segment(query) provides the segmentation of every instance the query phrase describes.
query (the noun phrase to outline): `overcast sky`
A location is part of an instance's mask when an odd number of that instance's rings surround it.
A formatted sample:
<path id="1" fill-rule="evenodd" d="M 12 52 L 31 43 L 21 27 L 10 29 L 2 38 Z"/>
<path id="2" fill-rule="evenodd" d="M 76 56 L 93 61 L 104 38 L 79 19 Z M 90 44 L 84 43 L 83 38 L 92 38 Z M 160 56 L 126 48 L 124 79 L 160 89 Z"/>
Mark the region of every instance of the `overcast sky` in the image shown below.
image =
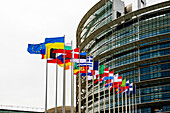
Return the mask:
<path id="1" fill-rule="evenodd" d="M 46 37 L 54 37 L 66 35 L 66 42 L 74 41 L 74 46 L 75 48 L 76 29 L 81 19 L 90 8 L 100 0 L 1 0 L 0 3 L 0 53 L 1 51 L 0 58 L 0 105 L 13 105 L 20 106 L 39 107 L 44 108 L 45 94 L 45 60 L 41 60 L 41 55 L 33 55 L 28 53 L 27 50 L 28 43 L 33 44 L 42 43 Z M 55 103 L 55 65 L 51 64 L 49 65 L 48 98 L 48 108 L 54 107 Z M 70 106 L 70 71 L 66 74 L 67 79 L 66 104 Z M 58 105 L 61 106 L 62 104 L 62 70 L 60 67 L 59 84 Z M 152 0 L 152 2 L 156 2 L 158 0 Z"/>

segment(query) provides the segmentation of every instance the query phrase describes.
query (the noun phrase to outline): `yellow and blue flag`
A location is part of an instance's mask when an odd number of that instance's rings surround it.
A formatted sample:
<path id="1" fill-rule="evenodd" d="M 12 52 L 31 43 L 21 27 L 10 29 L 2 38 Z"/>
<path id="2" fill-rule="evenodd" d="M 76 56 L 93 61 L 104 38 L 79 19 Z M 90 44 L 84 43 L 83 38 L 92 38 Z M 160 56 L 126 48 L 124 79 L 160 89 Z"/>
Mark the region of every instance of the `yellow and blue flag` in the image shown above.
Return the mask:
<path id="1" fill-rule="evenodd" d="M 28 46 L 27 51 L 31 54 L 45 54 L 46 49 L 45 44 L 46 43 L 41 43 L 39 44 L 28 44 Z"/>
<path id="2" fill-rule="evenodd" d="M 64 37 L 55 37 L 53 38 L 45 38 L 45 43 L 46 49 L 44 57 L 45 58 L 47 59 L 50 58 L 50 51 L 52 48 L 55 49 L 64 49 Z"/>
<path id="3" fill-rule="evenodd" d="M 49 43 L 53 43 L 57 42 L 60 43 L 64 43 L 64 37 L 54 37 L 52 38 L 45 38 L 45 44 Z"/>

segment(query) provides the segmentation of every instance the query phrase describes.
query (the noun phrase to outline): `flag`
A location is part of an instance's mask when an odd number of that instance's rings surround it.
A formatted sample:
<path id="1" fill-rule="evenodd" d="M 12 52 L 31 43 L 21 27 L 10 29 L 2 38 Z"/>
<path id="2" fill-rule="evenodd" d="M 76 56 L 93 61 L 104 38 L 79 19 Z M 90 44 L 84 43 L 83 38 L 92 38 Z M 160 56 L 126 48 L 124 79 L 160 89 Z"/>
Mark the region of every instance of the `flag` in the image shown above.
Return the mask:
<path id="1" fill-rule="evenodd" d="M 64 47 L 65 50 L 71 50 L 71 43 L 66 43 Z"/>
<path id="2" fill-rule="evenodd" d="M 77 62 L 75 62 L 74 65 L 74 73 L 76 76 L 79 72 L 79 67 L 77 67 Z"/>
<path id="3" fill-rule="evenodd" d="M 27 51 L 31 54 L 45 54 L 46 46 L 45 48 L 45 43 L 41 43 L 39 44 L 28 44 L 28 46 Z"/>
<path id="4" fill-rule="evenodd" d="M 99 68 L 99 74 L 104 74 L 104 65 L 100 65 Z"/>
<path id="5" fill-rule="evenodd" d="M 64 43 L 64 37 L 56 37 L 52 38 L 45 38 L 45 44 L 50 43 L 56 43 L 54 42 Z"/>
<path id="6" fill-rule="evenodd" d="M 72 54 L 71 53 L 72 51 L 71 48 L 71 43 L 66 43 L 64 47 L 64 49 L 60 49 L 56 49 L 52 52 L 55 53 L 64 53 L 64 50 L 65 50 L 66 55 L 68 53 Z M 70 55 L 70 56 L 71 56 L 72 55 Z"/>
<path id="7" fill-rule="evenodd" d="M 91 56 L 89 57 L 87 57 L 87 62 L 83 63 L 78 63 L 77 66 L 84 67 L 86 67 L 87 66 L 89 70 L 93 70 L 93 57 Z"/>
<path id="8" fill-rule="evenodd" d="M 132 82 L 129 86 L 129 91 L 133 91 L 133 84 Z"/>
<path id="9" fill-rule="evenodd" d="M 72 52 L 74 57 L 72 58 L 76 59 L 79 59 L 79 48 L 77 48 L 72 51 L 74 52 Z"/>
<path id="10" fill-rule="evenodd" d="M 86 59 L 86 52 L 81 53 L 78 55 L 80 55 L 80 59 Z"/>
<path id="11" fill-rule="evenodd" d="M 99 82 L 97 81 L 100 79 L 95 79 L 94 82 L 94 84 Z"/>
<path id="12" fill-rule="evenodd" d="M 87 70 L 87 75 L 90 76 L 91 76 L 91 71 L 89 70 Z M 81 76 L 86 76 L 86 73 L 81 73 Z M 86 72 L 86 71 L 85 70 L 85 72 Z"/>
<path id="13" fill-rule="evenodd" d="M 64 67 L 64 61 L 63 54 L 60 55 L 56 57 L 58 58 L 54 59 L 47 60 L 47 63 L 57 63 L 60 67 Z M 71 66 L 71 62 L 70 59 L 65 59 L 65 66 L 66 66 Z M 68 68 L 69 67 L 67 67 L 67 68 Z"/>
<path id="14" fill-rule="evenodd" d="M 78 62 L 83 63 L 87 62 L 86 61 L 86 52 L 81 53 L 79 55 L 80 59 L 78 58 L 79 59 L 75 58 L 73 59 L 73 63 L 74 62 L 80 63 Z M 75 57 L 75 56 L 74 55 L 74 57 Z"/>
<path id="15" fill-rule="evenodd" d="M 123 89 L 123 93 L 127 92 L 129 89 L 129 81 L 130 80 L 126 81 L 126 85 Z"/>
<path id="16" fill-rule="evenodd" d="M 108 77 L 109 75 L 109 68 L 105 68 L 107 69 L 104 69 L 104 75 Z"/>
<path id="17" fill-rule="evenodd" d="M 133 94 L 136 94 L 136 86 L 134 86 L 133 89 Z"/>
<path id="18" fill-rule="evenodd" d="M 64 49 L 64 37 L 56 37 L 52 38 L 45 38 L 45 39 L 46 53 L 45 51 L 46 55 L 45 53 L 44 58 L 50 58 L 50 50 L 51 48 L 56 49 Z"/>
<path id="19" fill-rule="evenodd" d="M 98 61 L 94 61 L 93 66 L 93 70 L 98 70 L 99 62 Z"/>
<path id="20" fill-rule="evenodd" d="M 130 95 L 132 91 L 133 93 L 133 84 L 132 82 L 129 86 L 129 89 L 127 91 L 128 94 L 130 91 Z"/>
<path id="21" fill-rule="evenodd" d="M 126 85 L 126 80 L 125 78 L 122 82 L 122 83 L 121 87 L 125 87 Z"/>
<path id="22" fill-rule="evenodd" d="M 98 78 L 99 72 L 98 70 L 91 70 L 91 75 L 94 76 L 94 79 Z"/>
<path id="23" fill-rule="evenodd" d="M 52 47 L 50 50 L 50 58 L 55 59 L 56 57 L 56 53 L 53 53 L 54 49 Z"/>

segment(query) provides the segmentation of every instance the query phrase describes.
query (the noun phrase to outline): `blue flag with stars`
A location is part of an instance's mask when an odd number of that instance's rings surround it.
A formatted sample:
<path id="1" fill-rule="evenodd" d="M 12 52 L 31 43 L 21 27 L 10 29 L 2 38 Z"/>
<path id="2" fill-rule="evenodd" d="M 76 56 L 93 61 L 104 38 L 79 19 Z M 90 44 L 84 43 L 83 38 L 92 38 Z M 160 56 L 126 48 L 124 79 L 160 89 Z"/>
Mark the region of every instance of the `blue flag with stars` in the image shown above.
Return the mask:
<path id="1" fill-rule="evenodd" d="M 45 54 L 46 46 L 45 48 L 45 43 L 41 43 L 39 44 L 28 44 L 28 46 L 27 51 L 31 54 Z"/>

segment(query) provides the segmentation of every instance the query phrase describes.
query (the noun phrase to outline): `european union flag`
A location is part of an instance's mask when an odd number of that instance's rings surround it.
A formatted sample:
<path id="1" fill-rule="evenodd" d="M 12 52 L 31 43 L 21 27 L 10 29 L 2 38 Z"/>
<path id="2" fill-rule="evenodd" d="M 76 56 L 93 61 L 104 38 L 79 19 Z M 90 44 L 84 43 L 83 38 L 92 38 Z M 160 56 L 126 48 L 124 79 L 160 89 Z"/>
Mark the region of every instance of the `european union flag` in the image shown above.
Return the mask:
<path id="1" fill-rule="evenodd" d="M 49 43 L 53 43 L 57 42 L 60 43 L 64 43 L 64 37 L 55 37 L 53 38 L 45 38 L 45 44 Z"/>
<path id="2" fill-rule="evenodd" d="M 45 43 L 41 43 L 39 44 L 28 44 L 28 46 L 27 51 L 31 54 L 45 54 L 46 46 L 45 48 Z"/>

